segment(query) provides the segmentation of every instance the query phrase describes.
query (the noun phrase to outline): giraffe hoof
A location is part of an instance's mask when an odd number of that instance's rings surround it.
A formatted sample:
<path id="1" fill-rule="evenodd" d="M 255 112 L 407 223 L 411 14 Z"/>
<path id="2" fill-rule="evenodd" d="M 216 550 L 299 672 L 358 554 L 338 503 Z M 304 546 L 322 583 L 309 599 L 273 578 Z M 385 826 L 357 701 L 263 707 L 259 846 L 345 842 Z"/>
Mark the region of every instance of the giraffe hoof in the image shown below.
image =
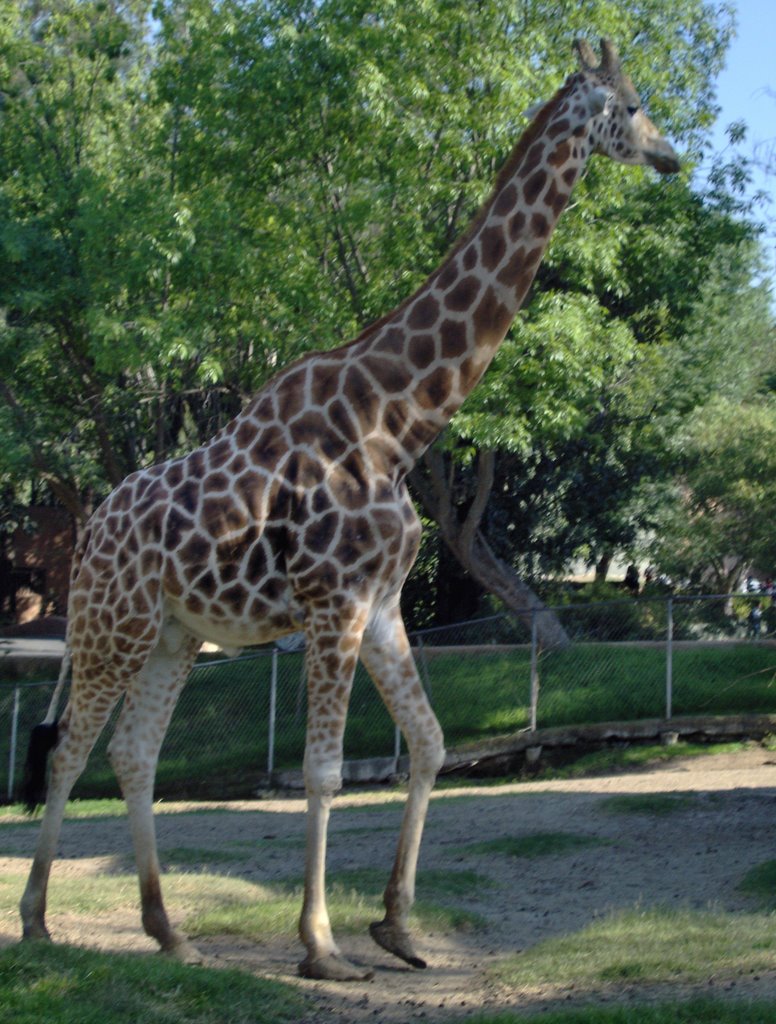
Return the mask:
<path id="1" fill-rule="evenodd" d="M 185 940 L 180 940 L 174 944 L 161 950 L 162 954 L 180 962 L 191 965 L 201 965 L 205 963 L 205 956 L 193 945 Z"/>
<path id="2" fill-rule="evenodd" d="M 23 929 L 22 941 L 40 941 L 51 942 L 51 937 L 45 925 L 25 925 Z"/>
<path id="3" fill-rule="evenodd" d="M 386 921 L 372 923 L 369 928 L 370 934 L 375 942 L 384 949 L 408 963 L 409 965 L 418 969 L 425 969 L 427 965 L 426 961 L 416 955 L 411 938 L 407 932 L 398 928 Z"/>
<path id="4" fill-rule="evenodd" d="M 298 965 L 299 975 L 304 978 L 316 980 L 347 981 L 364 981 L 371 980 L 375 972 L 370 968 L 359 967 L 351 963 L 341 956 L 331 954 L 314 959 L 309 956 Z"/>

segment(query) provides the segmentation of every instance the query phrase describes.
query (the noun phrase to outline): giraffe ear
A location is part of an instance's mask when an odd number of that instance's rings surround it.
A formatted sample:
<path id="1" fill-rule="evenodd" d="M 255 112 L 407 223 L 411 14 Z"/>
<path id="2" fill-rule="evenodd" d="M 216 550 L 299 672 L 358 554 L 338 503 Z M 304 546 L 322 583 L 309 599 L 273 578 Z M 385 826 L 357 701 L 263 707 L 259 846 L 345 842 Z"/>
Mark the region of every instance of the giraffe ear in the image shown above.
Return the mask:
<path id="1" fill-rule="evenodd" d="M 602 87 L 599 87 L 592 90 L 588 98 L 589 116 L 592 117 L 603 112 L 608 114 L 613 98 L 613 93 L 609 90 Z"/>
<path id="2" fill-rule="evenodd" d="M 589 42 L 583 38 L 575 39 L 574 47 L 576 50 L 580 66 L 583 70 L 594 70 L 596 67 L 596 56 Z"/>

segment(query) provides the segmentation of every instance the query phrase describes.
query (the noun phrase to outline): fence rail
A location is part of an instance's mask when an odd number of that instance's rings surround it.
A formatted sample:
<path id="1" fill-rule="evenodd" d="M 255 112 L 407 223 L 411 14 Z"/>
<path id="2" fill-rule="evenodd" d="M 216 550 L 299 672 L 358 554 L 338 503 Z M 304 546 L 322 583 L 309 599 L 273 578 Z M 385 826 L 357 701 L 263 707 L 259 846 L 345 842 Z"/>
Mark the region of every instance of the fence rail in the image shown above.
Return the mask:
<path id="1" fill-rule="evenodd" d="M 501 615 L 415 633 L 410 636 L 420 676 L 445 732 L 448 746 L 496 735 L 545 727 L 704 714 L 776 713 L 776 606 L 770 597 L 746 594 L 628 599 L 528 610 L 520 617 Z M 161 753 L 157 783 L 158 795 L 221 796 L 251 795 L 261 779 L 301 764 L 305 734 L 306 692 L 303 651 L 275 648 L 228 659 L 203 660 L 195 667 L 179 701 Z M 0 799 L 13 798 L 29 730 L 44 716 L 54 683 L 0 683 Z M 346 758 L 387 757 L 397 762 L 402 752 L 401 738 L 360 665 L 353 686 L 344 744 Z M 119 792 L 104 753 L 111 729 L 100 739 L 74 795 L 107 795 Z M 542 641 L 547 616 L 562 628 L 568 642 L 545 647 Z M 756 601 L 762 616 L 757 631 L 749 615 Z"/>

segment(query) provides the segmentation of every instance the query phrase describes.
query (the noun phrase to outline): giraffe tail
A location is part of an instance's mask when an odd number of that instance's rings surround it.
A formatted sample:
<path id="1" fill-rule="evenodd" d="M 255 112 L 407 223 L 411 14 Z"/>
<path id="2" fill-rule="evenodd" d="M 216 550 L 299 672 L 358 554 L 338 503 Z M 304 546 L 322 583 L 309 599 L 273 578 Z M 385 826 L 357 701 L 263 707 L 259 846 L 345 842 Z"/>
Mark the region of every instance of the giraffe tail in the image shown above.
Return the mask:
<path id="1" fill-rule="evenodd" d="M 28 813 L 34 813 L 40 805 L 45 803 L 47 784 L 47 763 L 49 753 L 57 743 L 59 730 L 57 723 L 41 723 L 33 728 L 28 748 L 22 791 L 22 801 Z"/>
<path id="2" fill-rule="evenodd" d="M 44 721 L 33 728 L 28 748 L 22 785 L 21 798 L 26 810 L 31 814 L 45 802 L 47 783 L 47 762 L 50 751 L 55 747 L 59 737 L 59 729 L 57 721 L 57 711 L 70 666 L 70 646 L 68 637 L 57 683 Z"/>

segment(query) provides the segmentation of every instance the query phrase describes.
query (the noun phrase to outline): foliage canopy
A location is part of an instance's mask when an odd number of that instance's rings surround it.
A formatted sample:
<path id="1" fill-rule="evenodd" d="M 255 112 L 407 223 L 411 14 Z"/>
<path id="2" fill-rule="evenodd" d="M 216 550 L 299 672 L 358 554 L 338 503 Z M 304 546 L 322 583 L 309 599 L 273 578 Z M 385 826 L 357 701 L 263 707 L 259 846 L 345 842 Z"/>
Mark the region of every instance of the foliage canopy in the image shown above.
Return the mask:
<path id="1" fill-rule="evenodd" d="M 592 31 L 615 38 L 655 120 L 686 152 L 688 169 L 701 158 L 714 114 L 714 85 L 732 29 L 731 6 L 701 0 L 569 3 L 564 0 L 456 0 L 365 3 L 361 0 L 178 0 L 174 2 L 67 0 L 27 3 L 0 0 L 0 260 L 0 430 L 0 475 L 6 508 L 43 484 L 78 518 L 129 472 L 206 440 L 276 370 L 306 351 L 341 344 L 404 298 L 441 259 L 488 191 L 493 177 L 526 123 L 522 111 L 551 93 L 572 68 L 571 41 Z M 444 441 L 461 473 L 461 501 L 468 501 L 466 475 L 477 451 L 498 450 L 498 488 L 486 528 L 511 562 L 540 569 L 630 543 L 650 518 L 639 485 L 675 470 L 675 426 L 704 405 L 723 378 L 743 397 L 758 387 L 771 323 L 766 297 L 749 284 L 758 257 L 752 228 L 722 176 L 705 196 L 692 189 L 688 176 L 659 184 L 645 171 L 594 161 L 557 231 L 534 290 L 484 382 L 454 421 Z M 726 300 L 724 339 L 717 331 L 708 288 L 713 279 Z M 745 319 L 750 329 L 746 344 L 733 325 Z"/>

